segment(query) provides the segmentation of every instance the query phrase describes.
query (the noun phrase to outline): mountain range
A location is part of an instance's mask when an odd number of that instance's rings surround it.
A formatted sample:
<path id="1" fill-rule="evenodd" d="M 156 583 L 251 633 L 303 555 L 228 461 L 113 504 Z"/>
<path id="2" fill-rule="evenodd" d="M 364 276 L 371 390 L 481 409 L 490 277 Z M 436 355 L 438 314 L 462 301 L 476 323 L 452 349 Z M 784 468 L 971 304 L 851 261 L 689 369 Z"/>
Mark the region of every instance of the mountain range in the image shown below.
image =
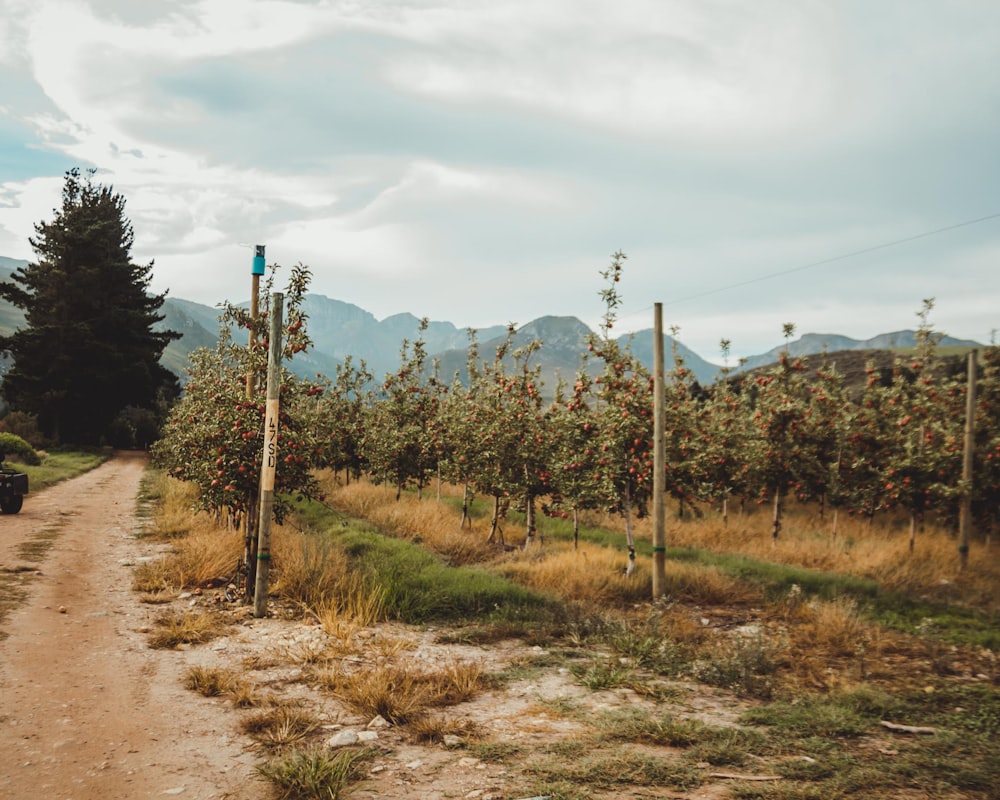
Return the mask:
<path id="1" fill-rule="evenodd" d="M 298 355 L 288 366 L 301 377 L 335 376 L 337 365 L 350 355 L 356 365 L 363 360 L 377 381 L 399 367 L 403 341 L 413 342 L 421 335 L 419 318 L 411 314 L 398 314 L 379 320 L 361 307 L 317 294 L 307 294 L 303 307 L 314 348 Z M 545 387 L 554 389 L 560 377 L 571 383 L 580 367 L 592 330 L 576 317 L 544 316 L 519 327 L 514 336 L 515 349 L 536 339 L 543 343 L 529 366 L 541 365 L 541 377 Z M 184 381 L 190 353 L 199 347 L 214 347 L 218 339 L 220 308 L 168 296 L 161 309 L 164 318 L 158 327 L 179 332 L 183 337 L 169 345 L 160 361 Z M 880 335 L 864 341 L 836 334 L 808 333 L 795 340 L 746 359 L 731 371 L 750 370 L 775 362 L 786 347 L 792 356 L 911 347 L 916 343 L 916 331 L 904 330 Z M 455 374 L 464 375 L 470 338 L 468 330 L 459 328 L 449 322 L 431 321 L 422 335 L 429 362 L 437 362 L 442 379 L 449 382 Z M 722 369 L 665 334 L 665 351 L 669 369 L 675 351 L 701 384 L 711 384 Z M 653 364 L 653 329 L 648 329 L 619 337 L 620 345 L 628 344 L 633 354 L 652 371 Z M 492 361 L 495 350 L 506 338 L 507 326 L 497 325 L 475 331 L 481 359 Z M 0 333 L 8 333 L 25 323 L 22 311 L 0 299 Z M 8 280 L 11 272 L 29 262 L 0 257 L 0 280 Z M 980 347 L 977 342 L 944 337 L 941 346 Z"/>

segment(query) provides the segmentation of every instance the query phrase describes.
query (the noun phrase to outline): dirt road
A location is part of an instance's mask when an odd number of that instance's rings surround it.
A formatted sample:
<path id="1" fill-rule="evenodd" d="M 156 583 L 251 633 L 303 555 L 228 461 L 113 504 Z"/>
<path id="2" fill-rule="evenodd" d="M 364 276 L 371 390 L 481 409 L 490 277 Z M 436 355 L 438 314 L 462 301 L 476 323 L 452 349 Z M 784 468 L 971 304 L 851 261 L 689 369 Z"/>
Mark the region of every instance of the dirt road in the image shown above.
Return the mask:
<path id="1" fill-rule="evenodd" d="M 27 496 L 21 514 L 0 517 L 0 609 L 9 611 L 0 622 L 0 795 L 7 800 L 133 800 L 151 798 L 262 800 L 271 794 L 253 771 L 254 758 L 213 705 L 182 687 L 185 665 L 175 652 L 148 649 L 145 634 L 155 611 L 138 603 L 131 589 L 131 564 L 154 551 L 137 537 L 136 496 L 146 463 L 142 453 L 121 453 L 99 468 L 76 479 Z"/>

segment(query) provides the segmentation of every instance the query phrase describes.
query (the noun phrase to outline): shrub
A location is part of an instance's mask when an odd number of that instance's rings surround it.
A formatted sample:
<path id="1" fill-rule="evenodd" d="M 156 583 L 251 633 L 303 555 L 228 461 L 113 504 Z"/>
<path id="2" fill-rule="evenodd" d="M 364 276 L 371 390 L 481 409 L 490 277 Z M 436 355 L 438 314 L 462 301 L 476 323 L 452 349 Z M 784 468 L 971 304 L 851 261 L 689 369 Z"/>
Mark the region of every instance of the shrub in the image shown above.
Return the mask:
<path id="1" fill-rule="evenodd" d="M 43 448 L 48 444 L 37 423 L 37 419 L 34 415 L 21 411 L 11 411 L 0 420 L 0 432 L 13 434 L 19 437 L 36 449 Z"/>
<path id="2" fill-rule="evenodd" d="M 8 456 L 13 456 L 15 460 L 21 463 L 33 466 L 37 466 L 41 463 L 41 459 L 32 446 L 22 438 L 16 434 L 5 432 L 0 432 L 0 453 L 5 458 Z"/>

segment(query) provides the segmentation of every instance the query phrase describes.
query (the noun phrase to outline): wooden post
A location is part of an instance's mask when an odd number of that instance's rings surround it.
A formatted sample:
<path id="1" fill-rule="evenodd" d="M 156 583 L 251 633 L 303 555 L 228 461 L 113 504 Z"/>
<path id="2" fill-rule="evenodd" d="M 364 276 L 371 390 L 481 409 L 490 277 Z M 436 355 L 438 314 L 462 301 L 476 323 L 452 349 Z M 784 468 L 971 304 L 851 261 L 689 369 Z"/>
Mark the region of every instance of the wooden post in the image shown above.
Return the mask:
<path id="1" fill-rule="evenodd" d="M 246 395 L 248 400 L 252 400 L 257 386 L 257 378 L 252 365 L 252 355 L 256 342 L 256 322 L 259 316 L 259 296 L 260 276 L 265 273 L 265 245 L 255 245 L 255 254 L 252 262 L 251 315 L 251 324 L 249 329 L 247 373 L 246 378 Z M 249 511 L 244 514 L 244 558 L 246 581 L 244 588 L 246 602 L 252 601 L 256 577 L 256 560 L 257 550 L 256 545 L 257 521 L 254 514 Z M 248 499 L 250 506 L 254 507 L 259 504 L 259 496 L 251 495 Z"/>
<path id="2" fill-rule="evenodd" d="M 664 437 L 665 391 L 665 379 L 662 308 L 662 303 L 654 303 L 654 434 L 653 517 L 653 568 L 652 583 L 653 601 L 663 597 L 665 590 L 665 445 Z"/>
<path id="3" fill-rule="evenodd" d="M 281 340 L 283 318 L 283 294 L 273 292 L 271 302 L 268 368 L 266 394 L 266 410 L 262 459 L 257 563 L 254 597 L 254 616 L 259 619 L 266 615 L 267 594 L 270 554 L 270 530 L 273 504 L 276 468 L 278 455 L 277 442 L 279 415 Z"/>
<path id="4" fill-rule="evenodd" d="M 963 572 L 967 568 L 968 558 L 972 510 L 975 423 L 977 368 L 977 350 L 973 349 L 968 353 L 966 409 L 966 416 L 964 434 L 963 473 L 963 491 L 960 512 L 959 535 L 960 568 Z"/>

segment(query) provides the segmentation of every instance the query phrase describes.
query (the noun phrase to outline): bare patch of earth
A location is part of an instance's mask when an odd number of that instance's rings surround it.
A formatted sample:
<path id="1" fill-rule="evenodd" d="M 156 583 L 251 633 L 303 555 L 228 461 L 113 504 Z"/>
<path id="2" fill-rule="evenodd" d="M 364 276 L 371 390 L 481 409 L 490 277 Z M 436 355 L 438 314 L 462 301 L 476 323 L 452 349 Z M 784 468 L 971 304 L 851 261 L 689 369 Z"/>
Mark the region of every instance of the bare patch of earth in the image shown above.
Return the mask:
<path id="1" fill-rule="evenodd" d="M 217 589 L 175 597 L 166 607 L 143 604 L 132 588 L 133 566 L 162 552 L 163 546 L 139 537 L 144 522 L 136 515 L 136 498 L 147 461 L 141 453 L 119 453 L 105 465 L 83 476 L 27 497 L 21 514 L 0 518 L 0 792 L 11 799 L 102 800 L 153 798 L 267 800 L 276 792 L 256 771 L 271 752 L 245 732 L 244 722 L 259 709 L 237 707 L 228 696 L 207 698 L 183 687 L 192 668 L 238 673 L 256 692 L 307 712 L 318 723 L 308 742 L 322 748 L 339 736 L 359 736 L 374 752 L 362 779 L 345 792 L 350 798 L 508 800 L 529 797 L 562 766 L 568 774 L 594 767 L 588 742 L 603 750 L 606 765 L 627 748 L 594 736 L 601 715 L 634 710 L 722 727 L 735 725 L 746 703 L 728 694 L 681 682 L 663 682 L 655 700 L 625 687 L 593 692 L 574 677 L 568 657 L 514 640 L 480 646 L 442 642 L 445 631 L 386 624 L 353 632 L 350 641 L 334 640 L 316 623 L 276 607 L 269 617 L 255 620 L 247 608 L 224 603 Z M 474 662 L 488 675 L 504 676 L 470 700 L 439 711 L 468 734 L 423 743 L 405 726 L 384 725 L 341 702 L 317 677 L 322 670 L 375 670 L 391 661 L 430 671 L 451 663 Z M 692 763 L 672 748 L 630 744 L 631 756 L 678 764 L 688 776 L 686 784 L 625 779 L 588 790 L 586 782 L 573 782 L 579 797 L 688 798 L 707 800 L 728 797 L 734 781 L 706 763 Z M 157 616 L 202 610 L 215 610 L 229 623 L 223 635 L 203 644 L 162 651 L 148 646 Z M 775 766 L 750 761 L 739 771 L 772 774 Z"/>

